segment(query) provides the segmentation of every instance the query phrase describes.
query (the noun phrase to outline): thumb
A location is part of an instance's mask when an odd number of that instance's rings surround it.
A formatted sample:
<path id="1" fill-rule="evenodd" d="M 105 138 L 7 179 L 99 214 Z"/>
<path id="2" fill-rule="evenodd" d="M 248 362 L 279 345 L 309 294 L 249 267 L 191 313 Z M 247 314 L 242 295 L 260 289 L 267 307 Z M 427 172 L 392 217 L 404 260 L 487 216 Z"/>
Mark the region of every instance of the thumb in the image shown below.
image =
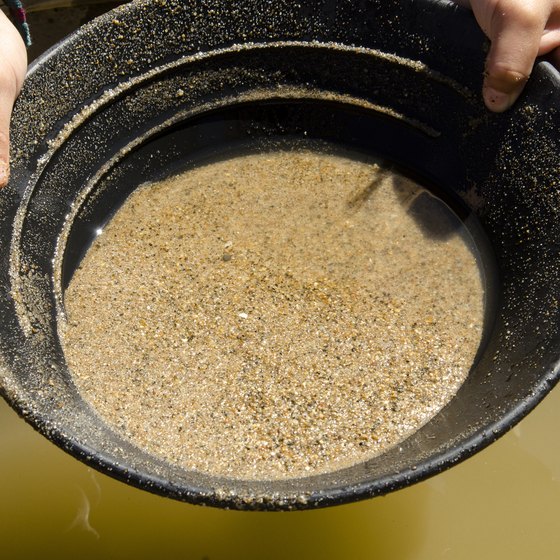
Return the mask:
<path id="1" fill-rule="evenodd" d="M 484 14 L 485 20 L 483 27 L 491 41 L 491 45 L 486 64 L 486 71 L 483 86 L 483 95 L 485 103 L 490 110 L 497 112 L 503 112 L 510 107 L 520 95 L 532 71 L 533 65 L 539 51 L 540 42 L 548 17 L 543 10 L 536 10 L 531 6 L 532 2 L 514 3 L 497 2 L 494 9 L 490 13 L 487 9 Z M 473 2 L 473 9 L 478 20 L 479 15 L 476 11 L 477 2 Z"/>
<path id="2" fill-rule="evenodd" d="M 0 188 L 4 187 L 8 182 L 9 178 L 9 163 L 10 159 L 9 154 L 9 130 L 11 113 L 14 101 L 14 95 L 13 91 L 8 91 L 0 87 Z"/>
<path id="3" fill-rule="evenodd" d="M 25 46 L 18 32 L 3 12 L 0 11 L 0 188 L 7 184 L 9 177 L 9 135 L 11 114 L 15 100 L 21 88 L 26 71 L 27 59 Z"/>

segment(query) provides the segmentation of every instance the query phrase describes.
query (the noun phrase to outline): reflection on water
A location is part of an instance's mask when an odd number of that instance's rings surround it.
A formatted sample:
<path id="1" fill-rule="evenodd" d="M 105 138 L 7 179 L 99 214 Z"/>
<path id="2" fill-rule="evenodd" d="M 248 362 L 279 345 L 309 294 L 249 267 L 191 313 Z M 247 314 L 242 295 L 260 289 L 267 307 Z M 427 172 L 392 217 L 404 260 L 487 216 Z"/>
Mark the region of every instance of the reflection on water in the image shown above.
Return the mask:
<path id="1" fill-rule="evenodd" d="M 14 414 L 2 400 L 0 407 L 0 532 L 3 558 L 76 558 L 130 558 L 139 559 L 156 557 L 219 560 L 283 559 L 337 559 L 470 560 L 474 558 L 498 560 L 557 559 L 560 548 L 560 484 L 560 448 L 553 434 L 560 423 L 560 388 L 555 390 L 521 425 L 491 447 L 466 462 L 426 482 L 382 498 L 324 510 L 288 513 L 260 513 L 223 511 L 179 503 L 134 489 L 89 469 L 42 438 Z"/>

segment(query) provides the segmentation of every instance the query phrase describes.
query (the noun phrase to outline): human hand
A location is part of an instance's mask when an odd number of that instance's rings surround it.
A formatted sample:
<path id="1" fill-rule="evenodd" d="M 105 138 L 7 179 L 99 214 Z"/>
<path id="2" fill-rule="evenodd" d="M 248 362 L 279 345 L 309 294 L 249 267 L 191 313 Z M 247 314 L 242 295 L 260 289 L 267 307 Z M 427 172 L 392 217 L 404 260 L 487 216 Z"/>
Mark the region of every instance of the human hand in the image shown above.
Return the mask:
<path id="1" fill-rule="evenodd" d="M 471 8 L 480 26 L 492 43 L 486 62 L 486 71 L 483 86 L 483 97 L 486 105 L 491 111 L 502 112 L 509 108 L 517 99 L 530 75 L 537 56 L 550 54 L 551 62 L 560 68 L 560 0 L 453 0 L 458 4 Z"/>
<path id="2" fill-rule="evenodd" d="M 27 67 L 27 55 L 25 46 L 20 34 L 4 13 L 0 11 L 0 188 L 7 184 L 9 176 L 9 133 L 10 121 L 13 105 L 25 78 Z"/>

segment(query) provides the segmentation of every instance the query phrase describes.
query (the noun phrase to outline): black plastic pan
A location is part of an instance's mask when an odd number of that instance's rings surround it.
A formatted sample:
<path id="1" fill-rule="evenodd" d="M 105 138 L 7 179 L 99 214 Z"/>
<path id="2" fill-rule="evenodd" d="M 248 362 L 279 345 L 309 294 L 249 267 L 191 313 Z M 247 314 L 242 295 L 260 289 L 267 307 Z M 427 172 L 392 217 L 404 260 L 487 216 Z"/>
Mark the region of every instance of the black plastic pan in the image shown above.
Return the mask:
<path id="1" fill-rule="evenodd" d="M 380 495 L 434 475 L 485 447 L 514 425 L 542 399 L 558 379 L 560 307 L 560 102 L 557 73 L 545 63 L 538 64 L 520 102 L 504 115 L 488 113 L 480 97 L 486 42 L 470 14 L 445 1 L 357 0 L 291 2 L 143 0 L 120 8 L 89 24 L 44 56 L 31 70 L 13 116 L 12 180 L 0 194 L 0 390 L 9 403 L 41 433 L 81 460 L 107 474 L 144 489 L 184 501 L 242 509 L 284 509 L 320 507 Z M 104 423 L 82 400 L 72 383 L 58 336 L 58 319 L 67 282 L 99 226 L 108 220 L 136 184 L 161 175 L 205 149 L 224 150 L 247 136 L 273 141 L 287 137 L 321 139 L 380 156 L 432 186 L 455 207 L 475 217 L 487 286 L 486 338 L 472 371 L 454 399 L 427 424 L 395 448 L 360 465 L 329 474 L 276 482 L 227 480 L 183 470 L 138 449 Z"/>

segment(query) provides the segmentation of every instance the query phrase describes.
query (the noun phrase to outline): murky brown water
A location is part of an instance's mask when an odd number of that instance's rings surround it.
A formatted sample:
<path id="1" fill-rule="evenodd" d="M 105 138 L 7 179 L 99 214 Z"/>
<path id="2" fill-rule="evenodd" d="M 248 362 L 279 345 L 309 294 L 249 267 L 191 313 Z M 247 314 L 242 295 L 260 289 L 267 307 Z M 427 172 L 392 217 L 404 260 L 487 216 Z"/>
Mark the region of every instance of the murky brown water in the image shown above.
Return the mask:
<path id="1" fill-rule="evenodd" d="M 218 560 L 285 559 L 288 551 L 292 559 L 460 560 L 485 559 L 500 560 L 556 560 L 560 546 L 560 448 L 552 426 L 560 426 L 560 389 L 556 389 L 519 427 L 486 450 L 466 462 L 426 482 L 382 498 L 324 510 L 273 514 L 224 511 L 182 504 L 134 489 L 89 469 L 48 442 L 17 417 L 4 402 L 0 402 L 0 533 L 2 557 L 10 560 L 36 558 L 94 558 L 139 559 L 159 557 Z"/>

